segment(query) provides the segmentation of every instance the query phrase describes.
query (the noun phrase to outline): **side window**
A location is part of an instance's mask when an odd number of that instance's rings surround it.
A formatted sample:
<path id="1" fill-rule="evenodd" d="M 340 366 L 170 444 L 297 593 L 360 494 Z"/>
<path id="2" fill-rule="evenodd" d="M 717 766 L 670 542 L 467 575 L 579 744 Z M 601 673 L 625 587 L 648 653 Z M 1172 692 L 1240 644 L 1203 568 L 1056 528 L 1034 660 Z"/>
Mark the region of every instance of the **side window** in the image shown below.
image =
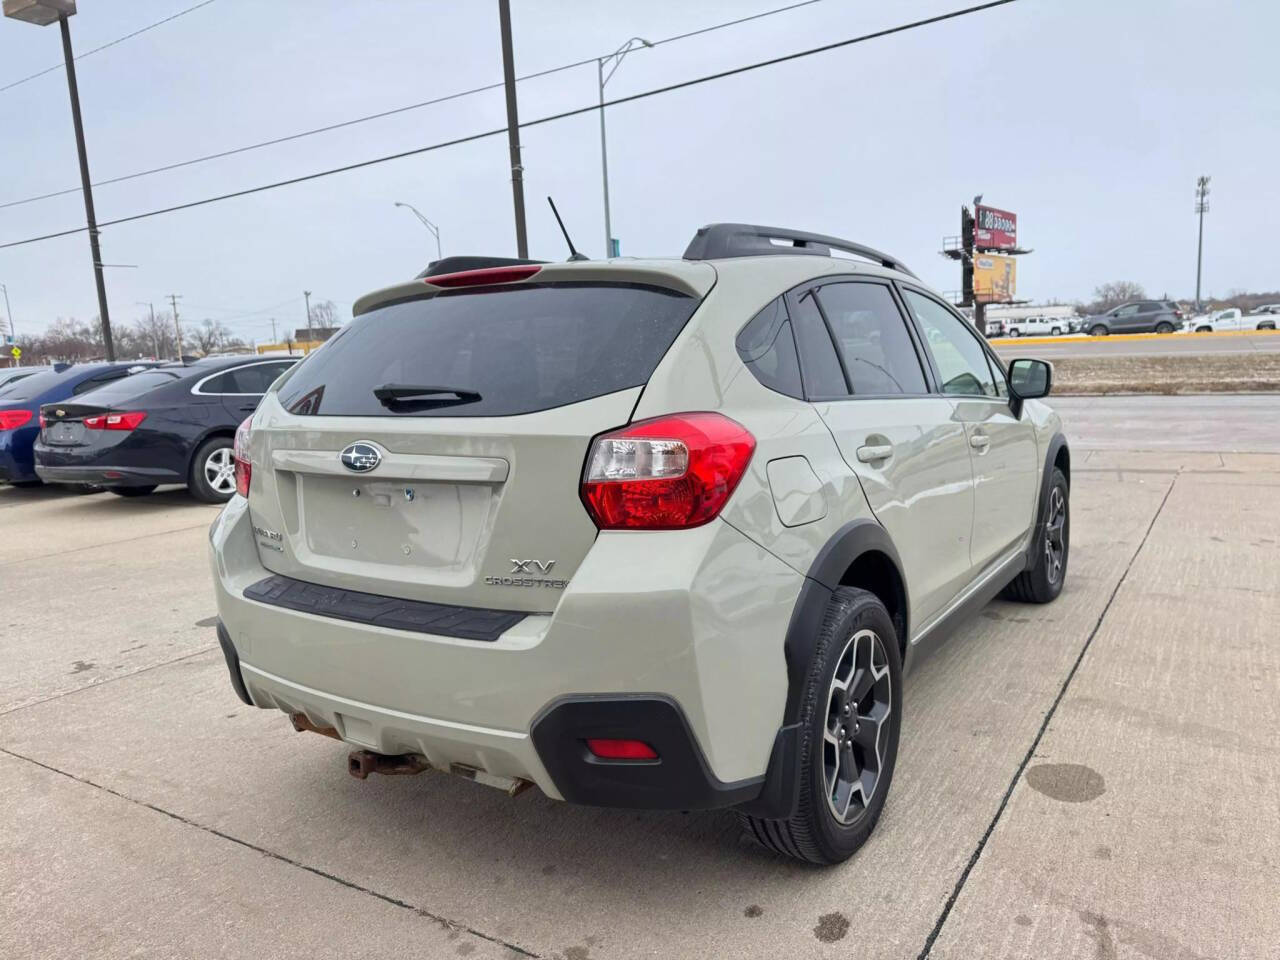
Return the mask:
<path id="1" fill-rule="evenodd" d="M 812 292 L 808 292 L 799 298 L 792 313 L 792 321 L 800 357 L 804 383 L 807 396 L 827 398 L 848 396 L 848 388 L 828 330 L 815 302 Z"/>
<path id="2" fill-rule="evenodd" d="M 279 363 L 261 363 L 242 367 L 232 371 L 237 389 L 234 392 L 245 394 L 263 394 L 285 368 Z"/>
<path id="3" fill-rule="evenodd" d="M 854 395 L 923 394 L 927 389 L 922 367 L 903 318 L 887 286 L 875 283 L 839 282 L 822 286 L 817 292 L 818 303 L 830 326 Z"/>
<path id="4" fill-rule="evenodd" d="M 736 340 L 737 351 L 744 363 L 763 386 L 778 392 L 801 400 L 804 396 L 794 336 L 783 298 L 779 297 L 761 310 L 740 332 Z"/>
<path id="5" fill-rule="evenodd" d="M 1000 363 L 989 354 L 987 354 L 987 360 L 992 372 L 993 380 L 997 396 L 1004 398 L 1008 398 L 1007 375 Z"/>
<path id="6" fill-rule="evenodd" d="M 241 392 L 237 389 L 236 371 L 228 371 L 205 381 L 198 391 L 202 394 L 225 394 Z"/>
<path id="7" fill-rule="evenodd" d="M 998 397 L 994 376 L 985 351 L 971 328 L 939 303 L 914 291 L 906 289 L 903 297 L 923 330 L 939 373 L 943 394 Z"/>
<path id="8" fill-rule="evenodd" d="M 1138 304 L 1132 304 L 1119 308 L 1115 312 L 1115 316 L 1120 317 L 1124 317 L 1131 316 L 1137 313 L 1139 306 Z"/>

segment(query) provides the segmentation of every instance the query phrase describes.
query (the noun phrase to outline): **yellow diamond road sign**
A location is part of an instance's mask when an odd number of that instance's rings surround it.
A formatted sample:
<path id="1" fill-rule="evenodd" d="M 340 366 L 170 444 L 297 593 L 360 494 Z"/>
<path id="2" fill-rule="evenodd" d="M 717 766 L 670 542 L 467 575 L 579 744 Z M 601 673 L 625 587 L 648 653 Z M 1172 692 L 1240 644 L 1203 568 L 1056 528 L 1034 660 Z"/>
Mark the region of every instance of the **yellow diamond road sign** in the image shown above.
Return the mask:
<path id="1" fill-rule="evenodd" d="M 20 358 L 22 352 L 20 348 L 16 345 L 11 348 L 11 354 L 15 360 Z"/>

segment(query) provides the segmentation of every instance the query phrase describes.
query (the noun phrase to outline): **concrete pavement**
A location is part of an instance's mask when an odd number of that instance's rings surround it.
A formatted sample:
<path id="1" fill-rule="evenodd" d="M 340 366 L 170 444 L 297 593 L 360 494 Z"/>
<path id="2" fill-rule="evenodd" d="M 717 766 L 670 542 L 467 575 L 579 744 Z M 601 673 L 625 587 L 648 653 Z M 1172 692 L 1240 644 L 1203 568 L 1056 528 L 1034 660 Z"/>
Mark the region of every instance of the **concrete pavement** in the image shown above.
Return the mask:
<path id="1" fill-rule="evenodd" d="M 1129 412 L 1065 401 L 1074 447 L 1072 551 L 1067 591 L 1048 607 L 994 602 L 910 679 L 894 791 L 873 840 L 846 866 L 820 871 L 777 859 L 740 838 L 732 815 L 639 813 L 568 807 L 531 791 L 516 799 L 447 775 L 355 781 L 345 774 L 343 745 L 292 731 L 285 716 L 242 706 L 232 693 L 214 643 L 203 533 L 214 512 L 173 493 L 131 501 L 0 489 L 0 626 L 0 956 L 299 956 L 792 957 L 1271 957 L 1280 897 L 1280 703 L 1277 655 L 1280 456 L 1274 451 L 1210 446 L 1211 432 L 1186 452 L 1144 445 L 1138 454 L 1101 445 Z M 1227 438 L 1258 416 L 1248 405 L 1219 412 Z"/>

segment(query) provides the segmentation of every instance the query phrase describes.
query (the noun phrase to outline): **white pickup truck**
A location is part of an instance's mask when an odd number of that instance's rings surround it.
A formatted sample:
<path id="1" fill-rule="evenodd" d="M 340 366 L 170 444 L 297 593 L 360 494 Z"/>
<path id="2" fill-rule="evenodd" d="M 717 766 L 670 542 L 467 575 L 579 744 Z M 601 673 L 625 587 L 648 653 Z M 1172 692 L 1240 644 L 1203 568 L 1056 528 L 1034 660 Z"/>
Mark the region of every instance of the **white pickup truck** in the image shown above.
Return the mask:
<path id="1" fill-rule="evenodd" d="M 1184 323 L 1183 330 L 1190 332 L 1214 332 L 1276 329 L 1278 318 L 1274 315 L 1245 315 L 1240 308 L 1228 308 L 1209 314 L 1196 316 Z"/>

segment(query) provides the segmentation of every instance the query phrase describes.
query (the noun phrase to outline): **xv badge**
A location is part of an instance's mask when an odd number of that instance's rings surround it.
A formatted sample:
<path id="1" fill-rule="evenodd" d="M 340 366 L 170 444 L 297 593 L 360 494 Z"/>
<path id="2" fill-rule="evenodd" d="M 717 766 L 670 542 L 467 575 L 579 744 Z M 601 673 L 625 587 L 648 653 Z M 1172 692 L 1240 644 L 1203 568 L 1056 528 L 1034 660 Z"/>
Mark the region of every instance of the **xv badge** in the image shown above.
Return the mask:
<path id="1" fill-rule="evenodd" d="M 514 574 L 519 573 L 532 575 L 539 572 L 544 575 L 549 574 L 557 561 L 553 560 L 544 562 L 537 560 L 519 560 L 512 557 L 510 560 L 512 567 L 509 573 Z M 535 566 L 537 570 L 532 569 Z"/>

